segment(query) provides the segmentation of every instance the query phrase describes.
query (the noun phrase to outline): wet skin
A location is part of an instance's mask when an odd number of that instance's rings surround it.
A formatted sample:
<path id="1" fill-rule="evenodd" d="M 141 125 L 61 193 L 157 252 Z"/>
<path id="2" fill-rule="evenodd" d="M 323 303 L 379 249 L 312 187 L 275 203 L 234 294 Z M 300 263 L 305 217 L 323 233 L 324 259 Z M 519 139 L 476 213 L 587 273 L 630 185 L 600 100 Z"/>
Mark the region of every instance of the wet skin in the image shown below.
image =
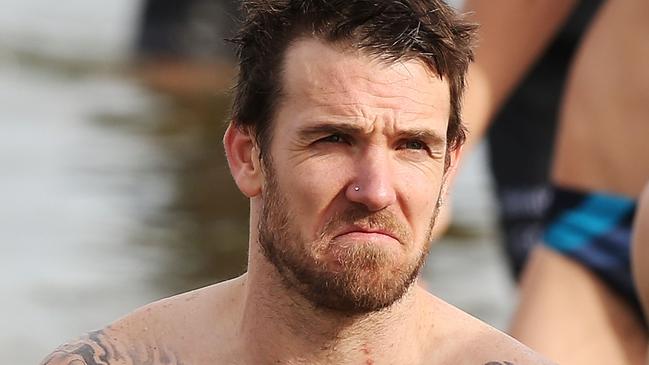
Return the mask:
<path id="1" fill-rule="evenodd" d="M 391 258 L 389 265 L 382 268 L 385 273 L 421 259 L 429 244 L 431 224 L 444 181 L 444 161 L 446 157 L 446 132 L 450 103 L 447 83 L 431 74 L 423 65 L 415 61 L 386 65 L 348 50 L 343 55 L 320 43 L 312 42 L 305 46 L 297 44 L 286 54 L 291 67 L 287 73 L 283 96 L 274 123 L 274 133 L 270 152 L 279 190 L 287 197 L 287 209 L 291 214 L 291 225 L 306 242 L 312 242 L 323 236 L 331 240 L 328 249 L 315 251 L 318 247 L 308 246 L 303 248 L 313 260 L 324 263 L 327 270 L 338 270 L 338 258 L 354 246 L 365 245 L 371 250 L 380 250 Z M 342 224 L 331 227 L 326 225 L 335 217 L 354 207 L 375 216 L 382 215 L 390 218 L 390 224 Z M 368 65 L 374 72 L 367 72 Z"/>
<path id="2" fill-rule="evenodd" d="M 108 338 L 103 331 L 97 331 L 88 334 L 85 338 L 79 340 L 62 346 L 51 354 L 43 361 L 41 365 L 139 365 L 148 364 L 155 365 L 159 364 L 164 365 L 188 365 L 188 363 L 183 363 L 173 352 L 165 351 L 159 348 L 152 347 L 142 351 L 120 348 Z M 517 364 L 507 361 L 489 361 L 483 365 L 515 365 Z"/>
<path id="3" fill-rule="evenodd" d="M 279 191 L 288 197 L 287 208 L 291 215 L 290 230 L 305 241 L 279 242 L 286 247 L 292 245 L 320 263 L 323 270 L 335 274 L 338 269 L 338 258 L 351 249 L 375 250 L 389 257 L 382 266 L 361 275 L 376 280 L 389 280 L 393 271 L 419 259 L 425 253 L 439 195 L 444 193 L 445 178 L 454 168 L 458 155 L 452 154 L 450 169 L 445 172 L 446 134 L 449 111 L 449 85 L 415 60 L 386 64 L 359 53 L 310 39 L 295 43 L 286 53 L 283 95 L 275 116 L 270 154 Z M 250 257 L 247 273 L 238 278 L 148 305 L 99 332 L 58 349 L 43 363 L 47 365 L 198 364 L 452 364 L 501 365 L 549 363 L 516 341 L 437 298 L 416 285 L 410 285 L 402 297 L 381 311 L 352 315 L 317 308 L 283 281 L 278 271 L 260 251 L 258 224 L 268 177 L 259 159 L 258 148 L 244 131 L 231 127 L 224 137 L 229 164 L 237 186 L 251 201 Z M 395 224 L 376 227 L 347 225 L 327 227 L 326 222 L 353 206 L 371 213 L 388 212 Z M 325 234 L 331 244 L 320 250 L 307 244 Z"/>

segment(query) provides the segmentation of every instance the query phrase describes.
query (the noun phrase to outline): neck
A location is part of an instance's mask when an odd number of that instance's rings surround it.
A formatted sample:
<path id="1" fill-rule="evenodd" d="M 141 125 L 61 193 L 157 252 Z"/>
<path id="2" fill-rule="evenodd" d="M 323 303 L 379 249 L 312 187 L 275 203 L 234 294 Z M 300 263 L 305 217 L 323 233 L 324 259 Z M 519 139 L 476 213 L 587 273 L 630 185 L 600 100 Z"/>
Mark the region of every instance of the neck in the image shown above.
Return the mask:
<path id="1" fill-rule="evenodd" d="M 317 308 L 299 294 L 284 286 L 275 268 L 252 246 L 250 271 L 245 277 L 245 299 L 240 324 L 240 337 L 246 353 L 254 355 L 250 363 L 277 362 L 285 364 L 353 363 L 371 364 L 384 362 L 389 363 L 413 363 L 421 349 L 415 339 L 421 338 L 420 331 L 425 328 L 421 312 L 424 291 L 414 284 L 401 299 L 389 307 L 377 312 L 351 315 L 330 310 Z"/>

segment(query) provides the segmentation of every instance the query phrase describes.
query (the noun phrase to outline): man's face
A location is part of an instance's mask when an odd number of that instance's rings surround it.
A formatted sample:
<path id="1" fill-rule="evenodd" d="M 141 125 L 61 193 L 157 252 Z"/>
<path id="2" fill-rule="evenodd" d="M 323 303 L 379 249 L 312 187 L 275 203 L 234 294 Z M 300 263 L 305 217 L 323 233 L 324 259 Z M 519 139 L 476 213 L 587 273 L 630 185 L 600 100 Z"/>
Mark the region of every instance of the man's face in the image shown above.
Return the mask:
<path id="1" fill-rule="evenodd" d="M 352 313 L 375 311 L 388 306 L 403 296 L 415 279 L 427 253 L 444 178 L 444 162 L 446 155 L 446 134 L 450 105 L 448 84 L 430 73 L 420 62 L 414 60 L 388 64 L 350 50 L 344 51 L 311 39 L 297 41 L 286 53 L 282 86 L 283 91 L 272 128 L 273 138 L 263 163 L 265 176 L 259 227 L 259 241 L 266 256 L 277 268 L 288 287 L 304 296 L 316 306 Z"/>

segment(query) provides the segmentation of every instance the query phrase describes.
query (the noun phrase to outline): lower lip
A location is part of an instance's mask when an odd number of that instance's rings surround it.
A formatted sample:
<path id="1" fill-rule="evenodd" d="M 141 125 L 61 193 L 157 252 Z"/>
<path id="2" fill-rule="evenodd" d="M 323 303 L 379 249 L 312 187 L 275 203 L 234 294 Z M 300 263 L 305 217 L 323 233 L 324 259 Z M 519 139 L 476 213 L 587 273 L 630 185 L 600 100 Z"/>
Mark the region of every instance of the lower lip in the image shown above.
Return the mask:
<path id="1" fill-rule="evenodd" d="M 398 240 L 391 236 L 385 234 L 373 232 L 357 232 L 351 232 L 335 237 L 338 239 L 358 241 L 371 243 L 382 244 L 401 244 Z"/>

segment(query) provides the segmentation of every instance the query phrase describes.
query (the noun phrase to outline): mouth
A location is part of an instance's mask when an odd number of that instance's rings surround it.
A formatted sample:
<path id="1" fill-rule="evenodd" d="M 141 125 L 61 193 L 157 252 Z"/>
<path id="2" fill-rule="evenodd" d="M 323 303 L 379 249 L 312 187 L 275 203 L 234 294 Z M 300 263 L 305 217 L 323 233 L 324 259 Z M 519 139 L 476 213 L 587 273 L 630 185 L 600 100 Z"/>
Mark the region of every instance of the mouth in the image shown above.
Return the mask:
<path id="1" fill-rule="evenodd" d="M 401 242 L 395 233 L 388 230 L 377 228 L 365 228 L 357 226 L 351 226 L 345 228 L 339 233 L 334 236 L 334 239 L 342 238 L 357 239 L 370 242 L 377 241 L 383 241 L 387 240 L 391 241 L 395 241 L 401 245 Z"/>

